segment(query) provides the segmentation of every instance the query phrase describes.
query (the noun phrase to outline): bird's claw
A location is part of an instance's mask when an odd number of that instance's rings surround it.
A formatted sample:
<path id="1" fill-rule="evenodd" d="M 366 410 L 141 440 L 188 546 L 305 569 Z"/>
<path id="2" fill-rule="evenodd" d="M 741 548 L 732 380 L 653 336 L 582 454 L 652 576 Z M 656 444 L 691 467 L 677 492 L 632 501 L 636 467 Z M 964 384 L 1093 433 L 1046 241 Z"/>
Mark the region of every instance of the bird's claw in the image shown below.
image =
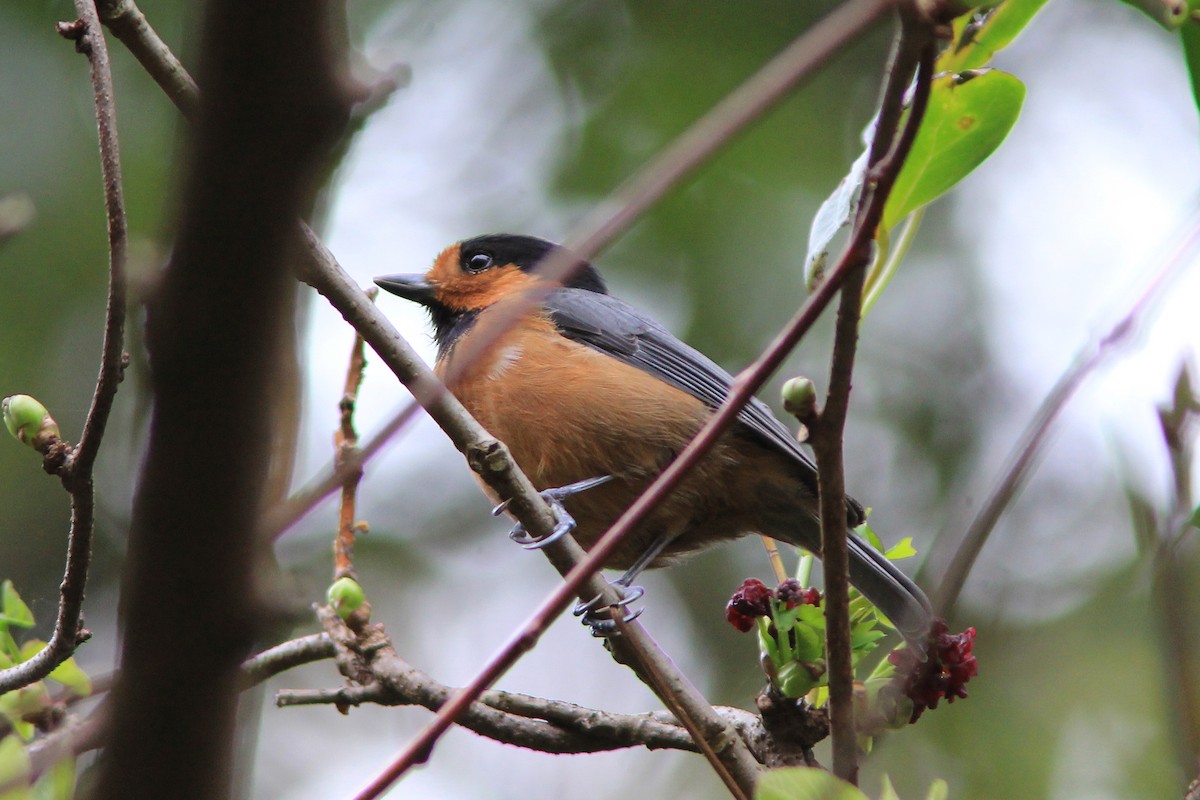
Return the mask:
<path id="1" fill-rule="evenodd" d="M 605 618 L 598 616 L 601 611 L 619 608 L 624 615 L 620 620 L 621 624 L 627 624 L 637 619 L 644 612 L 644 607 L 625 613 L 629 606 L 641 598 L 646 593 L 642 586 L 627 586 L 618 582 L 611 584 L 620 593 L 620 600 L 602 607 L 597 607 L 604 596 L 599 595 L 586 602 L 575 605 L 572 614 L 581 618 L 582 623 L 590 628 L 593 636 L 599 638 L 606 638 L 619 635 L 620 631 L 617 621 L 611 617 Z"/>
<path id="2" fill-rule="evenodd" d="M 575 528 L 575 521 L 562 504 L 562 500 L 572 495 L 605 483 L 613 478 L 609 474 L 576 482 L 565 486 L 548 489 L 539 493 L 550 509 L 556 522 L 554 529 L 549 535 L 539 538 L 530 534 L 521 523 L 517 522 L 509 534 L 509 538 L 526 549 L 540 549 L 557 540 Z M 492 509 L 493 516 L 500 516 L 507 508 L 511 500 L 504 500 Z"/>
<path id="3" fill-rule="evenodd" d="M 531 550 L 541 549 L 556 541 L 575 528 L 576 522 L 557 497 L 549 496 L 549 492 L 543 492 L 542 495 L 550 509 L 555 520 L 555 527 L 549 535 L 539 538 L 529 534 L 521 523 L 517 522 L 509 534 L 509 538 L 526 549 Z"/>

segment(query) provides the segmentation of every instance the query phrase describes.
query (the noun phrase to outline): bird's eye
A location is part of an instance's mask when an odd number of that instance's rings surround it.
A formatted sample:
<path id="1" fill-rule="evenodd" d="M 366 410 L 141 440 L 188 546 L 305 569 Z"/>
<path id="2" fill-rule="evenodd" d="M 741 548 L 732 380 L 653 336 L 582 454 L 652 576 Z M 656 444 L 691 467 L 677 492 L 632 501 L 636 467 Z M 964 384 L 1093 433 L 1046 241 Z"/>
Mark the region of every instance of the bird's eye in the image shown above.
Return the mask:
<path id="1" fill-rule="evenodd" d="M 466 266 L 469 271 L 474 272 L 481 272 L 493 266 L 494 261 L 491 255 L 484 253 L 476 253 L 468 258 Z"/>

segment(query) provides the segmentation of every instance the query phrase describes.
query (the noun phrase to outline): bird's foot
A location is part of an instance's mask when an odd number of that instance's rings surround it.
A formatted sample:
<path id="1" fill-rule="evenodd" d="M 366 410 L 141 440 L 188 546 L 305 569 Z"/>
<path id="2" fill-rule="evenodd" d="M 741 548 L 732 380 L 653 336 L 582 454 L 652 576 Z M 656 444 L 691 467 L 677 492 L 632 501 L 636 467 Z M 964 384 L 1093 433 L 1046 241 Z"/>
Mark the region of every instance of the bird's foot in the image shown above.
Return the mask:
<path id="1" fill-rule="evenodd" d="M 562 500 L 572 495 L 603 484 L 611 480 L 613 476 L 605 475 L 542 491 L 540 495 L 550 508 L 556 523 L 554 529 L 549 535 L 539 538 L 530 534 L 519 521 L 509 533 L 509 538 L 526 549 L 540 549 L 557 540 L 575 528 L 575 521 L 562 504 Z M 492 510 L 492 515 L 497 516 L 504 512 L 510 503 L 506 499 Z"/>
<path id="2" fill-rule="evenodd" d="M 629 612 L 628 606 L 640 599 L 646 593 L 642 586 L 629 586 L 620 579 L 609 584 L 616 589 L 620 597 L 616 602 L 602 606 L 603 595 L 598 595 L 590 600 L 576 605 L 572 613 L 581 618 L 581 622 L 589 627 L 594 637 L 605 638 L 620 635 L 620 629 L 616 615 L 621 615 L 619 624 L 627 624 L 638 618 L 644 612 L 644 607 Z"/>

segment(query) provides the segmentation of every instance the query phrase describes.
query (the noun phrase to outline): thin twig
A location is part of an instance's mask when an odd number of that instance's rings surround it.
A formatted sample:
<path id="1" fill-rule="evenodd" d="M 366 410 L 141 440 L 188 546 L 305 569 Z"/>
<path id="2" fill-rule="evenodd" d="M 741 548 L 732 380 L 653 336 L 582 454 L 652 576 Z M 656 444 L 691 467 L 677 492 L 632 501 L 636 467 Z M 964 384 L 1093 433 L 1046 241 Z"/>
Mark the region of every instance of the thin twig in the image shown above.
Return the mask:
<path id="1" fill-rule="evenodd" d="M 342 396 L 339 405 L 339 426 L 335 438 L 335 470 L 343 475 L 338 529 L 334 544 L 334 581 L 344 577 L 356 578 L 353 562 L 353 549 L 358 527 L 356 517 L 356 497 L 358 486 L 363 474 L 362 461 L 357 449 L 358 435 L 354 426 L 354 413 L 366 363 L 364 355 L 364 339 L 356 332 L 354 339 Z M 373 287 L 365 293 L 372 302 L 377 298 L 378 288 Z"/>
<path id="2" fill-rule="evenodd" d="M 639 746 L 700 752 L 696 739 L 671 716 L 661 711 L 636 714 L 619 714 L 525 694 L 491 690 L 482 695 L 457 722 L 476 733 L 504 743 L 552 753 L 589 753 Z M 380 625 L 368 626 L 361 638 L 327 613 L 322 618 L 335 626 L 335 634 L 322 633 L 283 643 L 244 662 L 242 672 L 245 685 L 252 685 L 296 666 L 338 656 L 335 638 L 358 652 L 346 654 L 357 663 L 343 670 L 359 676 L 366 683 L 319 690 L 283 690 L 275 695 L 278 707 L 331 704 L 343 709 L 368 703 L 389 706 L 417 705 L 436 712 L 456 690 L 437 681 L 402 660 Z M 767 735 L 759 716 L 741 709 L 718 707 L 713 711 L 734 727 L 763 763 L 781 763 L 794 756 Z"/>
<path id="3" fill-rule="evenodd" d="M 152 28 L 133 0 L 98 0 L 97 4 L 101 20 L 130 51 L 188 120 L 194 120 L 199 107 L 199 93 L 196 84 L 181 63 Z"/>
<path id="4" fill-rule="evenodd" d="M 1150 306 L 1155 302 L 1162 291 L 1191 261 L 1200 242 L 1200 215 L 1192 219 L 1182 239 L 1151 278 L 1123 316 L 1104 334 L 1084 345 L 1043 401 L 1008 458 L 1006 467 L 959 542 L 954 545 L 948 541 L 943 547 L 955 546 L 953 558 L 940 579 L 934 604 L 940 616 L 951 618 L 969 574 L 1000 517 L 1019 492 L 1036 464 L 1049 433 L 1068 403 L 1089 376 L 1121 345 L 1132 337 Z M 932 555 L 928 562 L 937 563 Z"/>
<path id="5" fill-rule="evenodd" d="M 47 645 L 29 660 L 0 672 L 0 693 L 41 680 L 73 654 L 90 635 L 80 627 L 94 528 L 94 501 L 93 468 L 123 371 L 123 335 L 125 315 L 127 232 L 122 187 L 114 96 L 108 54 L 100 23 L 91 0 L 75 0 L 79 21 L 60 25 L 60 33 L 75 40 L 77 50 L 88 57 L 95 104 L 109 243 L 109 286 L 99 375 L 81 438 L 59 475 L 72 500 L 72 515 L 68 537 L 67 558 L 55 628 Z"/>
<path id="6" fill-rule="evenodd" d="M 285 642 L 260 653 L 244 661 L 241 668 L 243 688 L 247 688 L 258 684 L 278 674 L 301 665 L 333 658 L 336 654 L 334 645 L 327 634 L 320 633 Z"/>
<path id="7" fill-rule="evenodd" d="M 695 740 L 677 721 L 662 712 L 624 714 L 589 708 L 566 702 L 498 691 L 487 691 L 464 714 L 457 723 L 478 734 L 503 743 L 549 753 L 594 753 L 634 747 L 699 752 Z M 390 685 L 375 683 L 365 686 L 344 686 L 331 689 L 283 691 L 276 695 L 277 706 L 334 705 L 340 708 L 369 704 L 392 706 L 418 705 L 434 711 L 457 690 L 439 683 L 417 670 L 411 669 L 405 679 L 411 687 L 403 694 Z M 715 711 L 741 728 L 754 732 L 762 725 L 757 716 L 740 709 L 717 707 Z"/>
<path id="8" fill-rule="evenodd" d="M 830 698 L 829 702 L 834 774 L 857 785 L 857 732 L 854 724 L 853 687 L 849 608 L 849 562 L 843 442 L 861 314 L 863 288 L 873 240 L 890 190 L 910 149 L 927 104 L 936 54 L 935 41 L 929 28 L 902 11 L 900 25 L 883 92 L 875 135 L 872 141 L 863 196 L 847 250 L 851 256 L 841 290 L 827 399 L 810 434 L 818 471 L 822 541 L 822 561 L 825 579 L 827 647 Z M 900 130 L 905 94 L 915 71 L 917 76 L 913 102 L 904 127 Z"/>
<path id="9" fill-rule="evenodd" d="M 1183 775 L 1195 775 L 1200 768 L 1200 653 L 1194 634 L 1194 621 L 1186 613 L 1197 594 L 1189 560 L 1181 557 L 1179 545 L 1184 536 L 1196 533 L 1190 518 L 1194 511 L 1192 492 L 1192 467 L 1195 450 L 1194 437 L 1200 417 L 1200 400 L 1191 371 L 1186 363 L 1180 369 L 1171 403 L 1159 408 L 1160 427 L 1169 457 L 1173 482 L 1171 506 L 1161 524 L 1161 530 L 1149 531 L 1157 545 L 1154 553 L 1151 592 L 1156 607 L 1167 704 L 1174 727 L 1175 750 Z"/>

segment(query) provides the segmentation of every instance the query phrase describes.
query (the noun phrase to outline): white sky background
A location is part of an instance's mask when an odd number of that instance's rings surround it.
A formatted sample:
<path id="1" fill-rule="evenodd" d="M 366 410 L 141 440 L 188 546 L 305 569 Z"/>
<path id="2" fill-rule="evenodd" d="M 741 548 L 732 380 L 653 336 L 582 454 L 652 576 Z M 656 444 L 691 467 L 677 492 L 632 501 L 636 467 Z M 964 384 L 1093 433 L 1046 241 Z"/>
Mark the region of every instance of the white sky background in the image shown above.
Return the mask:
<path id="1" fill-rule="evenodd" d="M 1175 44 L 1117 4 L 1051 3 L 1029 33 L 998 61 L 1029 86 L 1025 110 L 1000 152 L 931 213 L 952 215 L 962 237 L 972 239 L 985 275 L 987 332 L 1027 409 L 1015 409 L 1012 436 L 1086 340 L 1109 327 L 1160 264 L 1196 203 L 1200 132 Z M 575 110 L 565 105 L 526 19 L 498 0 L 461 3 L 443 20 L 420 8 L 401 9 L 374 32 L 367 56 L 381 68 L 401 60 L 413 64 L 414 81 L 372 118 L 347 162 L 326 239 L 344 267 L 364 286 L 377 274 L 424 271 L 442 246 L 474 234 L 504 230 L 561 238 L 575 215 L 554 204 L 544 191 Z M 1180 360 L 1200 349 L 1196 310 L 1200 273 L 1195 268 L 1170 287 L 1144 335 L 1091 381 L 1069 409 L 1063 436 L 1085 440 L 1085 452 L 1117 464 L 1118 454 L 1146 469 L 1138 478 L 1161 496 L 1167 479 L 1154 409 L 1167 396 Z M 264 752 L 256 773 L 258 796 L 312 798 L 347 796 L 393 757 L 426 715 L 413 710 L 355 710 L 345 724 L 328 709 L 267 712 L 260 742 L 292 745 Z M 671 780 L 660 755 L 551 758 L 479 741 L 458 731 L 440 745 L 431 767 L 407 777 L 389 798 L 567 797 L 569 786 L 589 785 L 588 797 L 609 796 L 630 785 L 631 764 L 656 771 L 635 776 L 639 796 L 656 796 Z M 529 584 L 494 571 L 540 556 L 513 552 L 498 566 L 484 561 L 500 550 L 460 548 L 449 556 L 468 575 L 473 564 L 493 612 L 475 616 L 446 610 L 443 596 L 404 595 L 412 620 L 440 614 L 437 630 L 383 616 L 393 633 L 403 630 L 402 653 L 446 682 L 465 681 L 552 585 L 549 568 L 533 568 Z M 657 707 L 568 621 L 555 626 L 545 643 L 504 681 L 504 687 L 631 711 Z M 428 501 L 412 509 L 412 531 L 448 497 L 461 504 L 464 518 L 486 514 L 486 506 L 440 431 L 425 418 L 404 433 L 399 446 L 368 470 L 362 515 L 370 520 L 380 482 L 419 483 Z M 323 303 L 315 303 L 305 350 L 310 356 L 305 452 L 299 476 L 313 475 L 328 460 L 330 437 L 351 335 L 343 321 Z M 373 432 L 408 396 L 377 361 L 368 370 L 357 415 L 360 434 Z M 386 295 L 379 304 L 429 361 L 434 356 L 423 310 Z M 1047 571 L 1108 557 L 1060 546 L 1039 565 Z M 320 759 L 328 768 L 317 779 L 305 768 L 303 784 L 287 785 L 287 763 Z M 651 628 L 669 650 L 688 632 L 659 624 Z M 327 543 L 322 539 L 283 540 L 282 557 Z M 654 616 L 670 620 L 673 597 L 661 590 L 654 597 Z M 394 610 L 381 584 L 367 586 L 378 608 Z M 315 685 L 333 685 L 331 669 L 305 675 Z M 994 442 L 997 469 L 1010 444 Z M 1130 540 L 1108 543 L 1128 551 Z"/>

